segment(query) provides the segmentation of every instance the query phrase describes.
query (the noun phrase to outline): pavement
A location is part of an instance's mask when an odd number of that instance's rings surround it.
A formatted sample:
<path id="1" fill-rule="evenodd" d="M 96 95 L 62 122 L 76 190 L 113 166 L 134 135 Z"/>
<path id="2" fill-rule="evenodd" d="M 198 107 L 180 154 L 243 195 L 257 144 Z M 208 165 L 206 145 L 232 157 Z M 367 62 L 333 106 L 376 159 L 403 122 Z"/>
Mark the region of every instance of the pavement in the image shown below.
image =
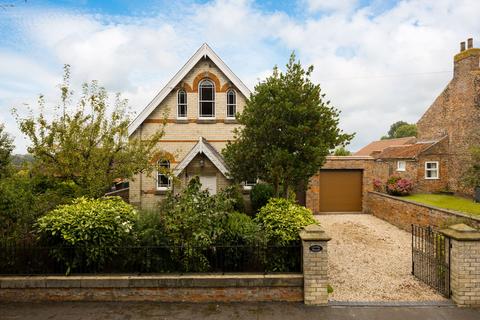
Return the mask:
<path id="1" fill-rule="evenodd" d="M 317 307 L 307 306 L 300 303 L 232 303 L 228 304 L 184 303 L 125 302 L 60 302 L 38 303 L 10 303 L 0 302 L 0 320 L 24 319 L 28 320 L 33 319 L 37 320 L 48 319 L 76 320 L 111 319 L 120 320 L 129 319 L 196 319 L 234 320 L 239 319 L 263 319 L 288 320 L 305 319 L 312 320 L 319 319 L 324 320 L 333 319 L 337 320 L 356 319 L 378 320 L 382 319 L 393 320 L 411 320 L 415 319 L 428 320 L 480 320 L 480 309 L 460 308 L 452 306 L 340 306 Z"/>

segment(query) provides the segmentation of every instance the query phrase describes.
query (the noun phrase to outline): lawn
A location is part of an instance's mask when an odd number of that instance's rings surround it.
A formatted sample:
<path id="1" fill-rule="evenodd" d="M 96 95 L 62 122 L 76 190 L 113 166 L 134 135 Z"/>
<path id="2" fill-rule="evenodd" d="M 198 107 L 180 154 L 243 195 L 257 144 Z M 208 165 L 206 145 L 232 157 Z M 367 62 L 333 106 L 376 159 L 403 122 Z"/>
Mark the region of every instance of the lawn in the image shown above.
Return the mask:
<path id="1" fill-rule="evenodd" d="M 404 197 L 405 199 L 441 208 L 453 210 L 480 216 L 480 203 L 476 203 L 472 200 L 456 196 L 450 195 L 428 194 L 415 194 Z"/>

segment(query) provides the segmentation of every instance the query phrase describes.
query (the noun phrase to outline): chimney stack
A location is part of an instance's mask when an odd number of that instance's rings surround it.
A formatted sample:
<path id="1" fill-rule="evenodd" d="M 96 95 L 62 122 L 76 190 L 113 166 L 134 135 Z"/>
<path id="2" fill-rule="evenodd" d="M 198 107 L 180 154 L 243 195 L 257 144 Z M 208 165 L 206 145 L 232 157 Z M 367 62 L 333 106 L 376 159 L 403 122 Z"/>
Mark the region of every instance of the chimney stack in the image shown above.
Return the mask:
<path id="1" fill-rule="evenodd" d="M 465 46 L 465 42 L 464 41 L 460 43 L 460 52 L 461 52 L 465 51 L 466 47 Z"/>
<path id="2" fill-rule="evenodd" d="M 467 48 L 469 49 L 473 48 L 473 38 L 469 38 L 468 40 L 467 38 Z"/>

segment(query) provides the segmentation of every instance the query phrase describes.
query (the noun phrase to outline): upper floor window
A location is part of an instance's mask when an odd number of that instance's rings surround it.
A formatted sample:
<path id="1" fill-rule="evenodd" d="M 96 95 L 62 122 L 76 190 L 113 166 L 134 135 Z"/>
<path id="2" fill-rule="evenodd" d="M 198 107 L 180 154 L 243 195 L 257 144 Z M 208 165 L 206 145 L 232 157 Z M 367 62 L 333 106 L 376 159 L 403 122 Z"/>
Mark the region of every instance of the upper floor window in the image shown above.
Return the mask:
<path id="1" fill-rule="evenodd" d="M 170 169 L 170 161 L 166 160 L 160 160 L 159 162 L 158 160 L 157 181 L 157 189 L 161 190 L 165 190 L 170 188 L 171 186 L 171 179 L 169 175 L 167 174 L 169 169 Z"/>
<path id="2" fill-rule="evenodd" d="M 177 118 L 187 118 L 187 95 L 185 91 L 186 90 L 181 89 L 183 90 L 179 90 L 177 96 Z"/>
<path id="3" fill-rule="evenodd" d="M 230 90 L 228 91 L 227 92 L 227 118 L 235 118 L 236 110 L 236 94 L 234 90 Z"/>
<path id="4" fill-rule="evenodd" d="M 213 82 L 209 80 L 203 80 L 199 85 L 199 118 L 215 118 L 215 88 Z"/>
<path id="5" fill-rule="evenodd" d="M 437 161 L 429 161 L 425 162 L 425 179 L 439 179 L 439 162 Z"/>

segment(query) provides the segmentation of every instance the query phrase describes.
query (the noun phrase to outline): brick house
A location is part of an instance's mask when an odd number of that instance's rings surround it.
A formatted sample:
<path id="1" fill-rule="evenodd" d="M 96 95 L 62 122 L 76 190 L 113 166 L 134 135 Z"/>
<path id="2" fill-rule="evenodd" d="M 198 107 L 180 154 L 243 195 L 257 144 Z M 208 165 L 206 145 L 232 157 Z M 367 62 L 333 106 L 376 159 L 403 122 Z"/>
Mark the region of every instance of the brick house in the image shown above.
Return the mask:
<path id="1" fill-rule="evenodd" d="M 198 176 L 203 187 L 213 195 L 230 183 L 226 166 L 220 153 L 228 141 L 233 139 L 233 131 L 238 125 L 234 115 L 243 111 L 246 100 L 250 95 L 250 91 L 207 44 L 203 44 L 187 62 L 136 118 L 129 126 L 129 136 L 146 140 L 165 122 L 165 134 L 159 143 L 159 148 L 167 154 L 167 159 L 157 161 L 159 168 L 171 169 L 176 179 L 163 174 L 166 170 L 159 170 L 152 175 L 138 174 L 129 183 L 129 202 L 143 208 L 151 207 L 164 198 L 168 190 L 179 191 L 193 176 Z"/>
<path id="2" fill-rule="evenodd" d="M 310 180 L 307 195 L 307 206 L 316 213 L 365 211 L 366 194 L 373 189 L 373 179 L 386 180 L 389 176 L 396 175 L 414 180 L 416 192 L 428 192 L 451 191 L 458 194 L 471 195 L 473 191 L 462 184 L 464 173 L 471 163 L 469 148 L 480 145 L 480 48 L 473 48 L 473 39 L 468 39 L 467 44 L 463 41 L 460 46 L 460 52 L 454 56 L 454 71 L 453 78 L 417 123 L 418 135 L 416 139 L 412 137 L 397 139 L 374 141 L 349 157 L 328 157 L 326 162 L 317 175 Z"/>

